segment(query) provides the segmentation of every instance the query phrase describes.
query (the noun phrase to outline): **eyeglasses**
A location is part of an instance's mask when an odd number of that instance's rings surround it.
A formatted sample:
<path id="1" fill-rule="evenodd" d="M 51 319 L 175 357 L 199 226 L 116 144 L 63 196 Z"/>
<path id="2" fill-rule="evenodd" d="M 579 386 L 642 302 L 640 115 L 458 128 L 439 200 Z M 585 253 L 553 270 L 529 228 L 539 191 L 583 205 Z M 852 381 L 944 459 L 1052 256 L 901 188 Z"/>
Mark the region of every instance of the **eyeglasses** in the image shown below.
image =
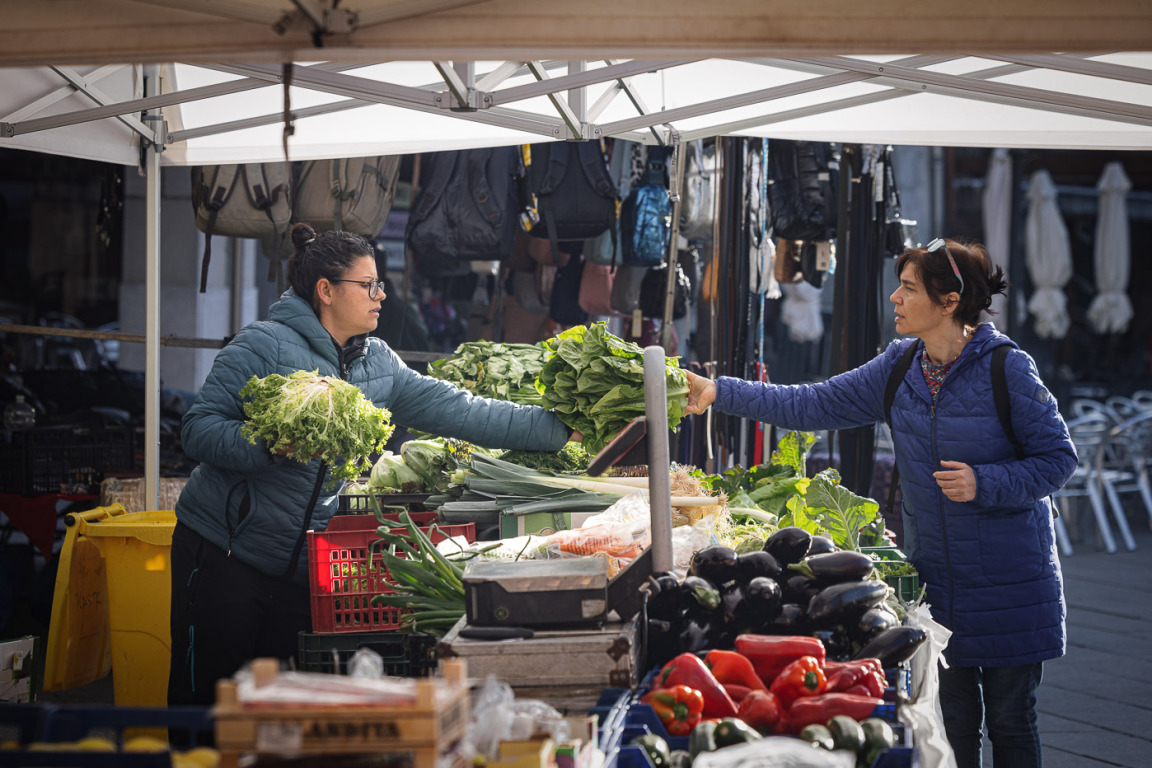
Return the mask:
<path id="1" fill-rule="evenodd" d="M 936 238 L 927 245 L 926 250 L 929 254 L 942 250 L 947 257 L 954 273 L 960 283 L 960 294 L 964 293 L 964 281 L 954 259 L 947 248 L 944 240 L 940 238 Z"/>
<path id="2" fill-rule="evenodd" d="M 384 281 L 380 280 L 369 280 L 337 279 L 332 279 L 331 282 L 339 282 L 354 283 L 367 288 L 369 297 L 372 301 L 379 298 L 384 294 Z"/>

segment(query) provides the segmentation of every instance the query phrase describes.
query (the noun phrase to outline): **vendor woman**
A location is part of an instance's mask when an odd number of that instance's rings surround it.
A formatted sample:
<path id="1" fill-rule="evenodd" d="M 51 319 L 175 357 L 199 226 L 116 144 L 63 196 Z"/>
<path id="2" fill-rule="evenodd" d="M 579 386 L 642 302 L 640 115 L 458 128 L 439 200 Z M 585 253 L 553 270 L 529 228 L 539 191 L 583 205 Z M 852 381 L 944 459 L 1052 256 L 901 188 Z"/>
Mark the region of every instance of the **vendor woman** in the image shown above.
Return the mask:
<path id="1" fill-rule="evenodd" d="M 196 401 L 184 418 L 181 437 L 185 453 L 199 462 L 176 505 L 177 522 L 172 539 L 171 658 L 168 698 L 169 705 L 207 705 L 214 702 L 216 680 L 232 676 L 245 662 L 257 657 L 292 658 L 296 653 L 298 632 L 311 630 L 306 552 L 303 543 L 307 507 L 323 467 L 319 459 L 306 463 L 271 454 L 264 443 L 250 444 L 241 431 L 245 418 L 240 391 L 251 377 L 318 370 L 321 375 L 339 376 L 358 386 L 375 405 L 389 409 L 394 421 L 412 429 L 458 438 L 487 447 L 558 451 L 570 437 L 570 430 L 545 409 L 476 397 L 452 385 L 411 371 L 381 339 L 367 335 L 376 328 L 385 294 L 370 244 L 360 236 L 338 231 L 319 234 L 302 222 L 291 229 L 294 251 L 286 267 L 290 287 L 270 309 L 267 320 L 249 324 L 219 353 Z M 323 488 L 307 527 L 323 531 L 336 510 L 335 488 Z"/>

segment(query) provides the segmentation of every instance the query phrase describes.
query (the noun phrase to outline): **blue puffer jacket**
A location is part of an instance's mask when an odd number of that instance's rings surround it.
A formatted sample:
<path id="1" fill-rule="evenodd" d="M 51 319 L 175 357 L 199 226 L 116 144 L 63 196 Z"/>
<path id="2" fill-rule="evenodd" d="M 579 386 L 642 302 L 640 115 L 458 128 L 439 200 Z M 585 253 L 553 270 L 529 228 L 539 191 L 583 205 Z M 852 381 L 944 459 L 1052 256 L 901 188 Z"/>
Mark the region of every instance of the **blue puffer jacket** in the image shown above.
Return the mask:
<path id="1" fill-rule="evenodd" d="M 370 401 L 391 411 L 393 423 L 435 434 L 460 438 L 485 447 L 556 451 L 564 445 L 570 432 L 556 417 L 542 409 L 475 397 L 451 384 L 412 372 L 382 340 L 370 337 L 354 353 L 343 355 L 310 306 L 290 289 L 270 308 L 268 320 L 249 324 L 218 354 L 199 396 L 184 418 L 181 437 L 186 454 L 199 461 L 176 505 L 178 520 L 242 561 L 269 575 L 283 575 L 303 524 L 304 512 L 317 478 L 320 462 L 303 463 L 273 457 L 263 444 L 251 445 L 240 433 L 245 416 L 239 392 L 251 376 L 286 375 L 298 370 L 318 370 L 321 375 L 341 376 L 360 387 Z M 336 510 L 335 488 L 322 490 L 310 526 L 323 531 Z M 302 551 L 294 577 L 299 581 L 307 580 L 306 551 Z"/>
<path id="2" fill-rule="evenodd" d="M 962 666 L 1014 666 L 1060 657 L 1065 651 L 1065 605 L 1051 513 L 1045 498 L 1068 480 L 1076 466 L 1076 454 L 1056 402 L 1041 381 L 1031 358 L 988 322 L 980 325 L 945 379 L 934 406 L 920 366 L 923 349 L 919 340 L 898 340 L 866 365 L 812 386 L 771 386 L 723 377 L 717 381 L 717 410 L 798 430 L 843 429 L 884 421 L 883 397 L 890 373 L 909 342 L 921 347 L 896 394 L 891 411 L 893 437 L 904 502 L 904 548 L 925 584 L 934 619 L 953 631 L 948 658 Z M 1014 348 L 1005 361 L 1013 429 L 1025 449 L 1025 458 L 1019 461 L 999 421 L 994 404 L 990 369 L 992 349 L 1007 344 Z M 977 496 L 970 502 L 952 502 L 941 492 L 932 475 L 943 459 L 970 464 L 977 480 Z"/>

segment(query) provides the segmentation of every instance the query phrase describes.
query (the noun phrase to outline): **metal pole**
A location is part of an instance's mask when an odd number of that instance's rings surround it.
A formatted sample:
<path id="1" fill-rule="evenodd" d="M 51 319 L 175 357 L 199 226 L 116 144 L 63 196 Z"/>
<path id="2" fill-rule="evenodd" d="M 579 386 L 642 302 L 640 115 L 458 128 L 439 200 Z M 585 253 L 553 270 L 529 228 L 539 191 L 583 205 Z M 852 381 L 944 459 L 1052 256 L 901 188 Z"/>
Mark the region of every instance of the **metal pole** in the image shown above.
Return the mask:
<path id="1" fill-rule="evenodd" d="M 666 384 L 666 364 L 664 350 L 659 346 L 649 346 L 644 349 L 644 379 L 649 470 L 650 514 L 652 541 L 652 567 L 655 572 L 670 571 L 673 567 L 671 532 L 671 501 Z"/>
<path id="2" fill-rule="evenodd" d="M 145 487 L 144 504 L 146 509 L 155 510 L 159 508 L 159 492 L 160 332 L 160 210 L 161 196 L 159 146 L 154 143 L 143 152 L 146 180 L 146 302 L 145 344 L 146 358 L 145 383 L 145 426 L 144 467 Z M 158 65 L 149 65 L 144 68 L 146 96 L 160 93 L 159 82 L 160 69 Z"/>
<path id="3" fill-rule="evenodd" d="M 683 162 L 679 133 L 670 127 L 670 142 L 672 146 L 669 174 L 669 196 L 672 202 L 670 241 L 668 252 L 664 308 L 660 334 L 660 343 L 664 350 L 670 351 L 672 332 L 674 296 L 677 285 L 678 251 L 680 207 L 683 176 Z"/>

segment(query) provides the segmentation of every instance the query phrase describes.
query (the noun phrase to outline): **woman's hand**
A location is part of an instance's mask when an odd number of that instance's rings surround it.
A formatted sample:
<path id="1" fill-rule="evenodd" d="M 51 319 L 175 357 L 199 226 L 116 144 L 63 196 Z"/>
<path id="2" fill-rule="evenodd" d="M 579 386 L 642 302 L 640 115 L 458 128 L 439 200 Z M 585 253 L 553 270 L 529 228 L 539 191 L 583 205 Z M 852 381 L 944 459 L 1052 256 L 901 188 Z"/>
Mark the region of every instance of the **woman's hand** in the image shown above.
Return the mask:
<path id="1" fill-rule="evenodd" d="M 716 395 L 716 383 L 712 380 L 698 375 L 686 370 L 685 372 L 689 384 L 688 403 L 686 410 L 686 414 L 701 414 L 714 403 Z"/>
<path id="2" fill-rule="evenodd" d="M 933 475 L 945 495 L 953 501 L 965 502 L 973 500 L 976 494 L 977 486 L 974 472 L 970 466 L 962 462 L 950 461 L 941 461 L 940 463 L 944 470 L 935 472 Z"/>

